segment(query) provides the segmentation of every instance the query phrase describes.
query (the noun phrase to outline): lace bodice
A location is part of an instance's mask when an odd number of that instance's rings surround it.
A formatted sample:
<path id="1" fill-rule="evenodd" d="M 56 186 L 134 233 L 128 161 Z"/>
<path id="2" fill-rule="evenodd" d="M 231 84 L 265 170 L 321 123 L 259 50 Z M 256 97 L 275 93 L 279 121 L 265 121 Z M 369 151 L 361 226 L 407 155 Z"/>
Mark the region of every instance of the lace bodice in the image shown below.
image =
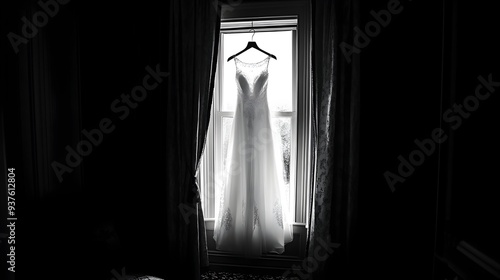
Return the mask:
<path id="1" fill-rule="evenodd" d="M 240 100 L 245 115 L 249 118 L 254 117 L 256 114 L 255 109 L 268 109 L 267 102 L 268 67 L 270 57 L 268 57 L 260 62 L 252 63 L 247 63 L 235 58 L 236 70 L 236 78 L 238 94 L 238 99 Z"/>
<path id="2" fill-rule="evenodd" d="M 236 58 L 235 57 L 236 71 L 236 76 L 238 88 L 238 93 L 242 98 L 247 99 L 260 98 L 265 96 L 267 90 L 269 57 L 259 62 L 255 63 L 249 63 L 243 62 Z"/>

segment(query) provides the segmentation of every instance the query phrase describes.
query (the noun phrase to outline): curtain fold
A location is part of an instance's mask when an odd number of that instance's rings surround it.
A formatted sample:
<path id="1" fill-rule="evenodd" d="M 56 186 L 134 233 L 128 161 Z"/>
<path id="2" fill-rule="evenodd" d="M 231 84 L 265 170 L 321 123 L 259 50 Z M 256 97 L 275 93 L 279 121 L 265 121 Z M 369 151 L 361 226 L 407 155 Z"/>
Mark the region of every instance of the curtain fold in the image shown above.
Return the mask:
<path id="1" fill-rule="evenodd" d="M 353 30 L 355 26 L 359 26 L 359 0 L 313 0 L 311 9 L 312 13 L 312 66 L 313 88 L 313 128 L 315 163 L 313 177 L 315 181 L 312 185 L 309 223 L 308 254 L 309 261 L 318 263 L 318 267 L 309 271 L 314 279 L 325 279 L 333 277 L 337 279 L 346 279 L 352 265 L 352 247 L 353 231 L 355 227 L 358 174 L 359 130 L 359 55 L 342 51 L 346 45 L 355 46 Z M 321 249 L 326 250 L 328 258 L 324 259 L 323 253 L 318 253 Z"/>
<path id="2" fill-rule="evenodd" d="M 166 145 L 167 217 L 167 258 L 168 266 L 176 270 L 181 270 L 185 279 L 199 279 L 201 269 L 208 266 L 208 254 L 203 215 L 199 198 L 199 192 L 195 177 L 204 145 L 210 118 L 210 111 L 213 95 L 220 26 L 220 19 L 217 1 L 195 0 L 170 0 L 168 51 L 167 63 L 169 75 L 165 90 L 166 118 Z"/>

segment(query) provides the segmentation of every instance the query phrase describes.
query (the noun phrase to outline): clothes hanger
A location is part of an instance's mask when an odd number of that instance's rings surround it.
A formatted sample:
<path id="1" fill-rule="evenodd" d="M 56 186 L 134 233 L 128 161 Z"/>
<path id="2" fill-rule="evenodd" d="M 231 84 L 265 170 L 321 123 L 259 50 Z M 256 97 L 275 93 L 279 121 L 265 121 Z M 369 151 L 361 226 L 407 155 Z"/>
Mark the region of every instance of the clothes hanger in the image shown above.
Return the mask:
<path id="1" fill-rule="evenodd" d="M 256 42 L 254 40 L 253 42 L 253 37 L 255 34 L 255 29 L 253 29 L 253 21 L 252 24 L 252 28 L 250 31 L 254 30 L 253 31 L 253 32 L 251 41 L 248 42 L 246 48 L 241 51 L 229 57 L 227 61 L 229 61 L 237 56 L 251 48 L 253 48 L 260 51 L 269 56 L 275 59 L 277 59 L 275 55 L 269 53 L 259 48 Z"/>

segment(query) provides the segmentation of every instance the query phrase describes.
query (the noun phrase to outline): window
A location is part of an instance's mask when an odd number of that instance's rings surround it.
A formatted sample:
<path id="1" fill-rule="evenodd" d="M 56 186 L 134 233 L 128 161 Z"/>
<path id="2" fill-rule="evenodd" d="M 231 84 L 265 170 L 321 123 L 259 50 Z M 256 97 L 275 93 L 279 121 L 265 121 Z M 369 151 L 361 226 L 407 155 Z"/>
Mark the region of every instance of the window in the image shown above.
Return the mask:
<path id="1" fill-rule="evenodd" d="M 272 119 L 273 130 L 281 135 L 281 142 L 283 169 L 283 175 L 288 203 L 287 209 L 296 224 L 304 224 L 306 220 L 307 183 L 309 176 L 306 171 L 310 168 L 309 154 L 310 136 L 310 118 L 308 109 L 310 102 L 307 77 L 308 69 L 299 66 L 307 65 L 305 61 L 305 55 L 299 51 L 305 43 L 305 35 L 300 36 L 297 16 L 283 18 L 247 18 L 222 22 L 221 27 L 220 45 L 212 112 L 207 141 L 200 165 L 198 176 L 201 193 L 203 211 L 207 224 L 207 229 L 213 228 L 213 221 L 216 216 L 219 198 L 224 185 L 224 178 L 225 162 L 232 121 L 236 103 L 237 93 L 235 78 L 235 62 L 226 60 L 232 55 L 241 51 L 252 38 L 252 33 L 250 29 L 254 28 L 253 40 L 257 42 L 260 48 L 276 56 L 277 60 L 271 59 L 269 63 L 269 76 L 267 93 Z M 237 57 L 242 61 L 255 63 L 266 56 L 262 53 L 254 50 L 250 50 Z"/>

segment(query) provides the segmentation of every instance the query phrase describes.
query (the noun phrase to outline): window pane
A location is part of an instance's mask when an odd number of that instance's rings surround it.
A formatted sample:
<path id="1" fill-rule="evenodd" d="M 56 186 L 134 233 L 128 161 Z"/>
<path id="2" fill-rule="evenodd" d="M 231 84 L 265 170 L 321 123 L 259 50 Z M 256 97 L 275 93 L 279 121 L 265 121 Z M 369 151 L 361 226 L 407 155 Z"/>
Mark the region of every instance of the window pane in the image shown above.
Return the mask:
<path id="1" fill-rule="evenodd" d="M 222 170 L 226 171 L 227 157 L 229 139 L 232 127 L 233 119 L 232 117 L 224 117 L 222 120 L 222 152 L 223 168 Z"/>
<path id="2" fill-rule="evenodd" d="M 269 63 L 268 96 L 269 104 L 271 111 L 293 111 L 292 91 L 293 87 L 293 62 L 292 58 L 293 48 L 292 42 L 293 31 L 274 31 L 272 32 L 257 32 L 254 36 L 254 40 L 261 49 L 276 56 L 277 60 L 271 59 Z M 231 56 L 243 50 L 251 39 L 253 33 L 227 33 L 223 35 L 223 67 L 222 88 L 221 111 L 234 111 L 236 102 L 237 92 L 235 77 L 236 72 L 234 59 L 228 62 L 227 59 Z M 259 62 L 267 56 L 263 53 L 254 49 L 250 49 L 238 56 L 238 59 L 245 62 Z"/>
<path id="3" fill-rule="evenodd" d="M 219 154 L 222 165 L 215 175 L 214 182 L 215 188 L 214 192 L 215 192 L 214 198 L 215 208 L 214 218 L 217 212 L 218 214 L 220 204 L 220 200 L 222 197 L 222 192 L 224 188 L 225 182 L 225 178 L 227 169 L 226 168 L 228 163 L 227 160 L 227 156 L 230 137 L 233 121 L 233 117 L 222 117 L 221 130 L 221 136 L 219 140 L 221 143 Z"/>
<path id="4" fill-rule="evenodd" d="M 280 138 L 281 142 L 276 146 L 280 146 L 281 150 L 282 158 L 283 174 L 283 180 L 285 184 L 285 197 L 290 199 L 290 190 L 291 174 L 290 170 L 291 166 L 292 137 L 291 117 L 277 117 L 273 119 L 272 128 L 276 135 Z M 288 201 L 290 206 L 291 201 Z"/>

